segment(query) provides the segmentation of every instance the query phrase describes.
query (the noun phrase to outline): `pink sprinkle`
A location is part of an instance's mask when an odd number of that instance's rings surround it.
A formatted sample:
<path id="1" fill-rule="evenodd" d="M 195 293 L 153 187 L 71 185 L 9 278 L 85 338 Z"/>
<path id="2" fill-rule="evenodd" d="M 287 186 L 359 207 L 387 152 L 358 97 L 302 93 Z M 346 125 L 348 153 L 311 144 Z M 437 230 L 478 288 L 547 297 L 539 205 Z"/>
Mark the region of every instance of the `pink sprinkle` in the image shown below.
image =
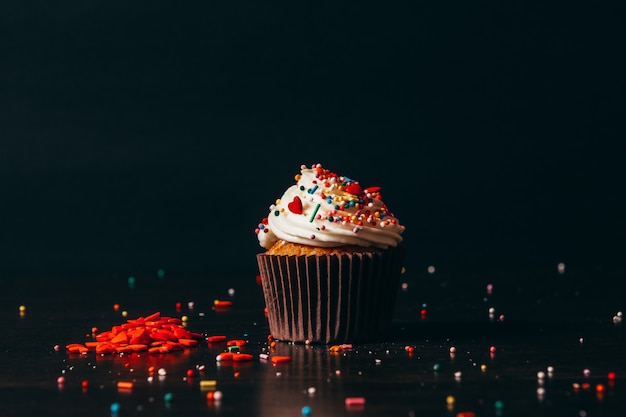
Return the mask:
<path id="1" fill-rule="evenodd" d="M 345 399 L 345 403 L 346 407 L 364 406 L 365 404 L 365 398 L 363 397 L 348 397 Z"/>
<path id="2" fill-rule="evenodd" d="M 57 383 L 59 384 L 63 384 L 65 381 L 65 380 L 64 376 L 59 376 L 57 379 Z"/>
<path id="3" fill-rule="evenodd" d="M 491 346 L 489 350 L 491 353 L 495 353 L 496 352 L 496 348 L 495 346 Z"/>

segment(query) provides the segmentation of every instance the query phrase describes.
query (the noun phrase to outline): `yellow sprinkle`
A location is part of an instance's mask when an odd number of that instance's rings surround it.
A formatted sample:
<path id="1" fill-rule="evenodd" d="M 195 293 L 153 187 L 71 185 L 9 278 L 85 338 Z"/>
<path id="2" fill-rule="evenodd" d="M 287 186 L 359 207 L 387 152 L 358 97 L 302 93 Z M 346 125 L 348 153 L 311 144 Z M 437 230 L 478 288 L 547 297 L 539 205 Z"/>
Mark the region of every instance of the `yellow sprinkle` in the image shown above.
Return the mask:
<path id="1" fill-rule="evenodd" d="M 123 317 L 127 317 L 128 313 L 128 312 L 124 310 L 125 311 L 121 311 L 123 312 L 121 313 Z"/>
<path id="2" fill-rule="evenodd" d="M 206 390 L 215 389 L 217 382 L 216 380 L 201 380 L 200 383 L 200 389 L 202 390 Z"/>
<path id="3" fill-rule="evenodd" d="M 183 321 L 184 322 L 188 321 L 188 316 L 184 315 L 181 317 L 182 322 Z"/>
<path id="4" fill-rule="evenodd" d="M 26 306 L 22 305 L 19 306 L 19 311 L 22 312 L 24 312 L 26 310 Z"/>
<path id="5" fill-rule="evenodd" d="M 485 372 L 487 370 L 487 366 L 484 364 L 482 364 L 480 368 L 482 372 Z"/>
<path id="6" fill-rule="evenodd" d="M 455 402 L 455 397 L 451 395 L 448 395 L 446 398 L 446 404 L 451 405 L 453 405 Z"/>

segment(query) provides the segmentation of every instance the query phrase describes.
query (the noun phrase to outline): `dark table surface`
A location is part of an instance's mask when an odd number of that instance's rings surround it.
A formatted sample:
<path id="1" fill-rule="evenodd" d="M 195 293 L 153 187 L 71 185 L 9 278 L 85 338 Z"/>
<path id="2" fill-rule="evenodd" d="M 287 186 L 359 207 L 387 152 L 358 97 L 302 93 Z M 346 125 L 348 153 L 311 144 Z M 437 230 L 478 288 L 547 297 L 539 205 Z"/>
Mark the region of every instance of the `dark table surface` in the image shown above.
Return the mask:
<path id="1" fill-rule="evenodd" d="M 158 276 L 129 276 L 29 279 L 3 276 L 0 315 L 4 329 L 0 343 L 0 415 L 91 416 L 213 415 L 226 416 L 350 416 L 456 416 L 471 412 L 478 416 L 617 416 L 626 414 L 626 335 L 620 318 L 624 305 L 623 270 L 566 266 L 561 272 L 556 265 L 543 269 L 406 272 L 399 290 L 391 340 L 343 347 L 343 352 L 331 352 L 330 346 L 280 343 L 270 347 L 261 288 L 254 275 L 243 277 L 220 275 L 197 277 Z M 155 312 L 182 319 L 186 329 L 203 334 L 199 346 L 164 354 L 141 352 L 126 354 L 66 353 L 65 345 L 93 340 L 92 327 L 100 331 Z M 247 341 L 240 351 L 254 355 L 250 362 L 217 362 L 216 356 L 228 349 L 226 343 L 210 344 L 205 339 L 214 334 Z M 291 356 L 291 362 L 274 365 L 261 354 Z M 232 301 L 232 307 L 221 310 L 213 308 L 215 299 Z M 360 407 L 346 406 L 346 398 L 361 398 L 366 402 Z M 134 383 L 131 389 L 117 389 L 120 381 Z M 220 400 L 207 400 L 207 393 L 219 391 Z M 215 381 L 215 388 L 207 389 L 202 380 Z"/>

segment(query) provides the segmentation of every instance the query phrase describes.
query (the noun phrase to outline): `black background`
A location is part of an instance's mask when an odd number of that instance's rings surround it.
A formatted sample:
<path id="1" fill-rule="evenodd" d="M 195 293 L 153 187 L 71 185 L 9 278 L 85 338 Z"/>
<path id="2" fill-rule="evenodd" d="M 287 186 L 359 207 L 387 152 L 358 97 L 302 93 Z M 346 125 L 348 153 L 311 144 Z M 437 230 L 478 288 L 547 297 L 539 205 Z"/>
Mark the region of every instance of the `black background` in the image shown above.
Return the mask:
<path id="1" fill-rule="evenodd" d="M 388 205 L 406 226 L 407 271 L 422 270 L 431 264 L 441 268 L 535 268 L 562 262 L 593 268 L 620 265 L 624 258 L 624 81 L 626 70 L 623 3 L 535 5 L 525 2 L 498 2 L 470 5 L 465 2 L 214 2 L 171 4 L 167 2 L 31 2 L 9 1 L 0 3 L 0 274 L 7 276 L 94 276 L 154 274 L 158 267 L 180 276 L 256 275 L 254 254 L 260 251 L 253 229 L 304 164 L 320 163 L 367 186 L 379 184 Z"/>

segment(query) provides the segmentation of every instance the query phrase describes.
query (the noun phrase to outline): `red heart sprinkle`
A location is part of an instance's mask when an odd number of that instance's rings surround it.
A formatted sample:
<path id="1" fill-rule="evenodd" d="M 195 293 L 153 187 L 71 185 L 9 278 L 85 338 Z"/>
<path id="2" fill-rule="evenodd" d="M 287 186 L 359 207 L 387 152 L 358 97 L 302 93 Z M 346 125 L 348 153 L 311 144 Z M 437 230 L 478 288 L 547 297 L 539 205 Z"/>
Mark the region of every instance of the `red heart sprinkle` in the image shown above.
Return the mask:
<path id="1" fill-rule="evenodd" d="M 288 204 L 288 208 L 292 213 L 297 214 L 302 214 L 303 212 L 303 208 L 301 199 L 297 196 L 295 196 L 293 200 L 293 201 Z"/>

